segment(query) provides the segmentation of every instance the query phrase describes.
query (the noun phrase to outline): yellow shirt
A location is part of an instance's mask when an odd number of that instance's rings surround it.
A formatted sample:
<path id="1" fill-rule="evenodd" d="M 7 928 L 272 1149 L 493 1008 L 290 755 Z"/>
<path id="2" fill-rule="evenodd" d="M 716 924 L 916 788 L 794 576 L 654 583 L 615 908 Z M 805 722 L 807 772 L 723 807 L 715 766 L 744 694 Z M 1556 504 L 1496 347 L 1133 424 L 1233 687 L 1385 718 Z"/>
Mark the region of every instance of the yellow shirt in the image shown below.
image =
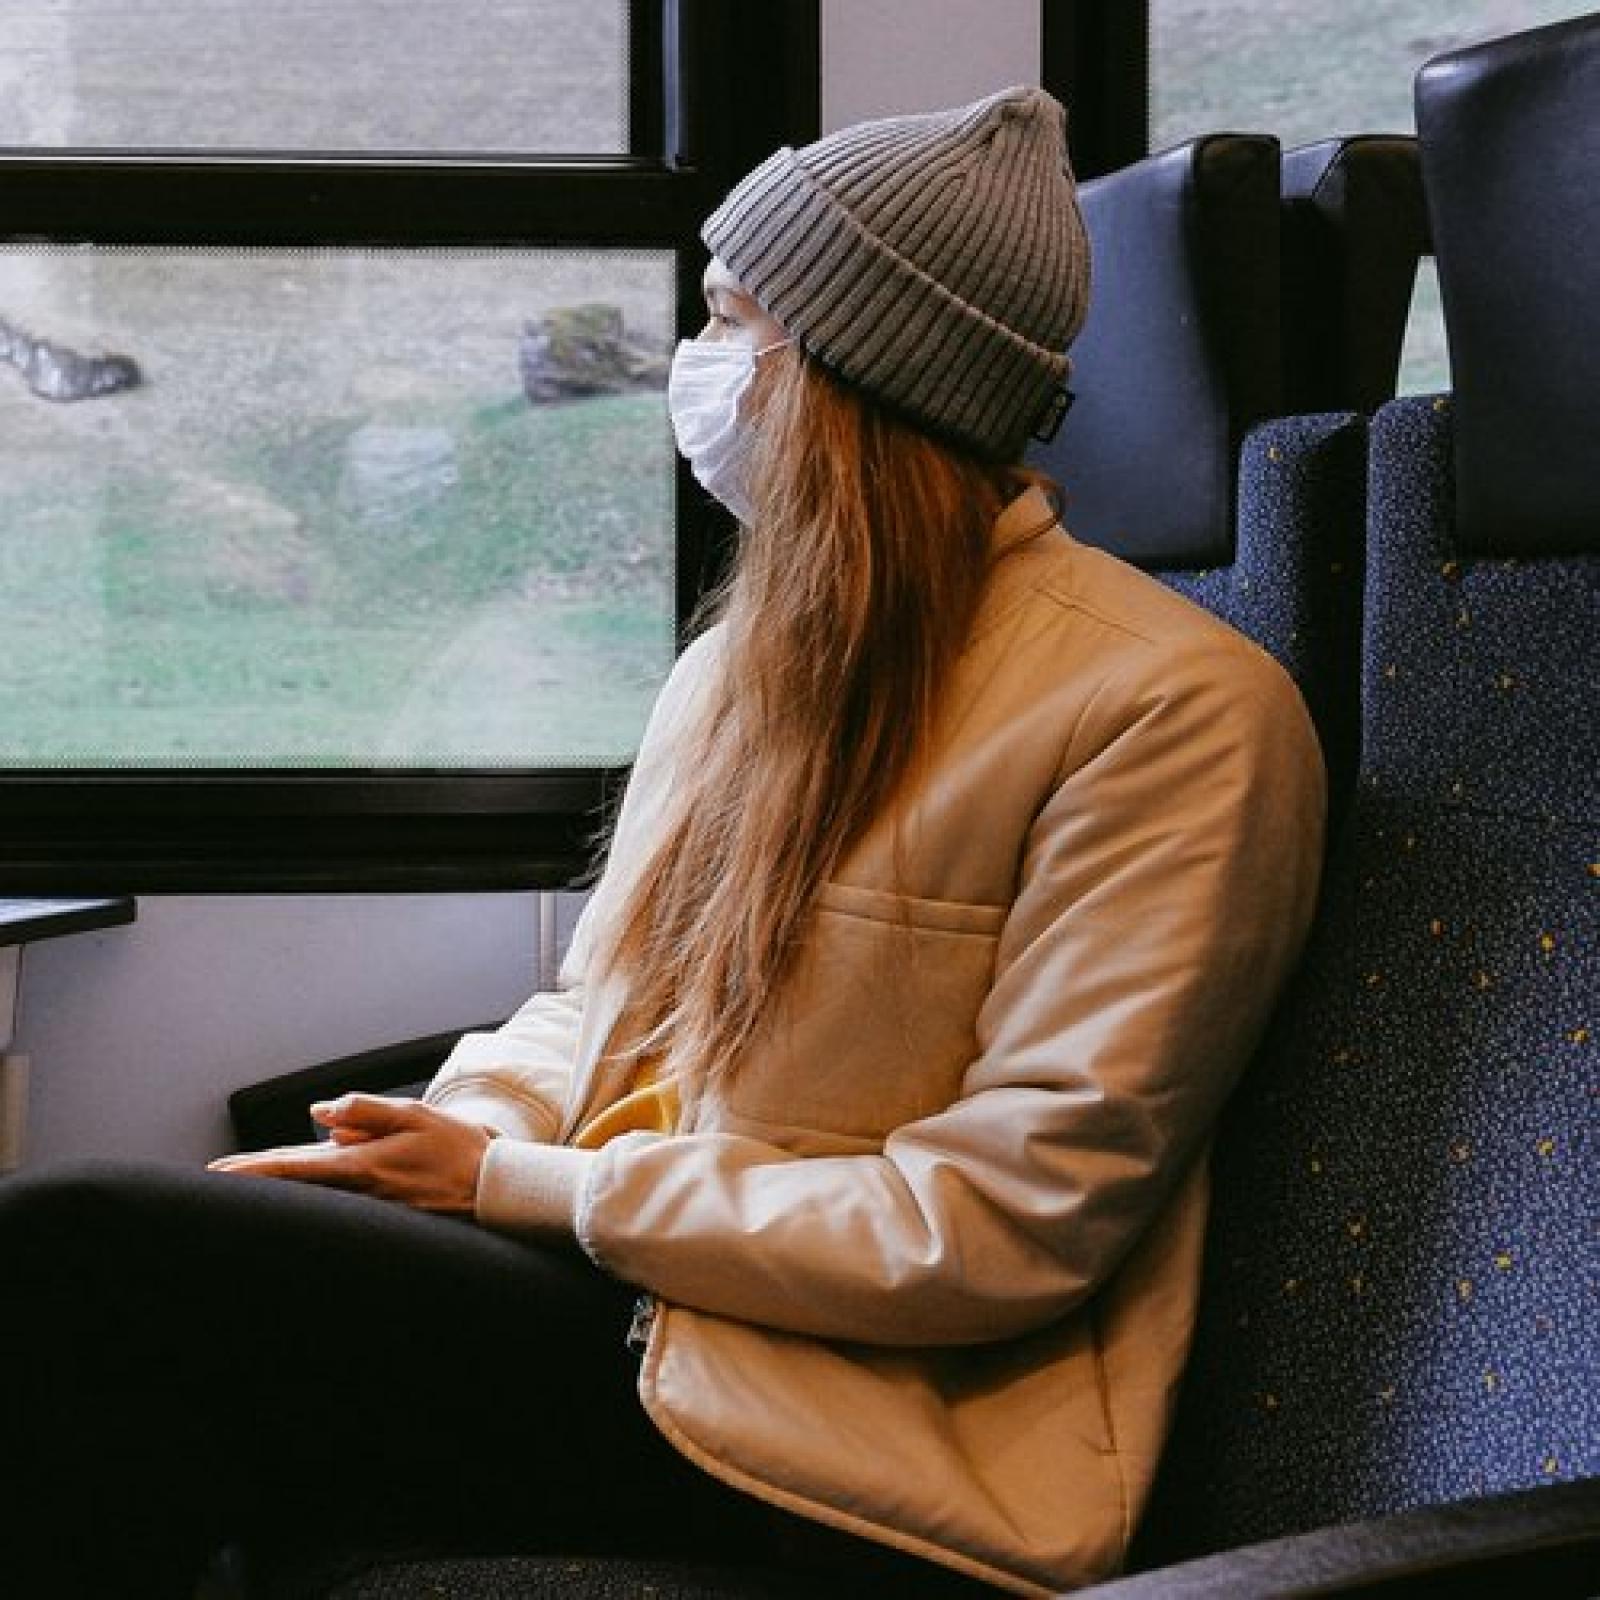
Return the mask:
<path id="1" fill-rule="evenodd" d="M 680 1102 L 676 1079 L 660 1077 L 655 1063 L 648 1060 L 642 1063 L 627 1093 L 589 1119 L 572 1137 L 571 1144 L 576 1148 L 593 1150 L 624 1133 L 636 1131 L 671 1133 L 676 1128 L 680 1113 Z"/>

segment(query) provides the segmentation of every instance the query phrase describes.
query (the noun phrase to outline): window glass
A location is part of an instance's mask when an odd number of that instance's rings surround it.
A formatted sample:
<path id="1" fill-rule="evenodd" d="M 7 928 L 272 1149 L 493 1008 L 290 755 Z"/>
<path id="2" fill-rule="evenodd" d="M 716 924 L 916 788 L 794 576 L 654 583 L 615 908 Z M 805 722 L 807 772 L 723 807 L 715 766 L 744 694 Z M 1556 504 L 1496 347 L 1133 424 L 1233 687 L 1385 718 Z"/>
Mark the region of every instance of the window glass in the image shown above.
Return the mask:
<path id="1" fill-rule="evenodd" d="M 674 652 L 674 466 L 662 392 L 677 284 L 670 250 L 111 247 L 0 245 L 0 757 L 10 767 L 552 767 L 626 763 Z"/>
<path id="2" fill-rule="evenodd" d="M 1593 8 L 1581 0 L 1346 0 L 1336 7 L 1321 0 L 1150 0 L 1150 148 L 1156 151 L 1200 133 L 1226 129 L 1275 133 L 1286 148 L 1347 133 L 1413 131 L 1412 84 L 1417 69 L 1431 56 L 1484 39 L 1582 15 Z"/>
<path id="3" fill-rule="evenodd" d="M 1431 256 L 1419 261 L 1395 389 L 1402 395 L 1443 393 L 1453 388 L 1436 268 Z"/>
<path id="4" fill-rule="evenodd" d="M 628 0 L 0 0 L 0 146 L 32 148 L 173 148 L 622 154 L 628 147 Z"/>
<path id="5" fill-rule="evenodd" d="M 1335 6 L 1323 0 L 1150 0 L 1150 149 L 1160 150 L 1201 133 L 1224 130 L 1273 133 L 1288 148 L 1336 136 L 1364 132 L 1413 132 L 1412 81 L 1425 59 L 1466 44 L 1586 14 L 1594 0 L 1346 0 Z M 1426 263 L 1414 297 L 1401 382 L 1402 392 L 1432 392 L 1450 387 L 1436 279 Z"/>

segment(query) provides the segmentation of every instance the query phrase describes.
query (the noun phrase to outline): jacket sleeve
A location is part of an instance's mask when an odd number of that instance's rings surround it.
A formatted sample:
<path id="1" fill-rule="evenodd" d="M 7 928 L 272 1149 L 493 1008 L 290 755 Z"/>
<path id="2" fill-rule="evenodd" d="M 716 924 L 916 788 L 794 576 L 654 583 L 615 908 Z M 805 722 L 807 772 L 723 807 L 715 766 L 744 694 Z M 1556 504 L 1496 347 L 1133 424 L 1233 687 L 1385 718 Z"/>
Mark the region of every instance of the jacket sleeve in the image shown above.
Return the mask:
<path id="1" fill-rule="evenodd" d="M 572 1234 L 603 1267 L 674 1302 L 801 1333 L 915 1347 L 1013 1337 L 1065 1314 L 1103 1283 L 1154 1216 L 1203 1142 L 1257 1039 L 1310 920 L 1321 857 L 1325 777 L 1300 697 L 1272 663 L 1222 651 L 1233 671 L 1189 663 L 1177 682 L 1100 694 L 1075 734 L 1024 845 L 1017 894 L 1000 937 L 993 980 L 976 1022 L 976 1053 L 954 1104 L 893 1131 L 879 1153 L 805 1157 L 741 1133 L 627 1134 L 594 1153 L 494 1145 L 479 1204 L 485 1221 L 529 1233 Z"/>
<path id="2" fill-rule="evenodd" d="M 578 934 L 582 932 L 581 923 L 553 991 L 536 993 L 499 1030 L 463 1035 L 423 1095 L 424 1102 L 513 1138 L 536 1141 L 551 1141 L 558 1131 L 584 1006 L 583 961 Z"/>

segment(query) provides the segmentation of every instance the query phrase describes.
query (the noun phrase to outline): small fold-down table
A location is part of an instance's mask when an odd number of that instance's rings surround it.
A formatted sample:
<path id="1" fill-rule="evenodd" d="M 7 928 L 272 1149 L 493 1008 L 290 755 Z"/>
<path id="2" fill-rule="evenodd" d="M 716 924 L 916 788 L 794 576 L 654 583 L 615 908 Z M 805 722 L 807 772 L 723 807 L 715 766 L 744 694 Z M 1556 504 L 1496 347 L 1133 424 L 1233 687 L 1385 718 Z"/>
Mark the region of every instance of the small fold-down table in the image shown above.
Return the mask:
<path id="1" fill-rule="evenodd" d="M 17 1023 L 23 948 L 33 941 L 132 923 L 136 914 L 136 903 L 132 897 L 88 899 L 0 900 L 0 1173 L 13 1170 L 21 1164 L 26 1113 L 28 1070 L 27 1057 L 11 1051 Z"/>

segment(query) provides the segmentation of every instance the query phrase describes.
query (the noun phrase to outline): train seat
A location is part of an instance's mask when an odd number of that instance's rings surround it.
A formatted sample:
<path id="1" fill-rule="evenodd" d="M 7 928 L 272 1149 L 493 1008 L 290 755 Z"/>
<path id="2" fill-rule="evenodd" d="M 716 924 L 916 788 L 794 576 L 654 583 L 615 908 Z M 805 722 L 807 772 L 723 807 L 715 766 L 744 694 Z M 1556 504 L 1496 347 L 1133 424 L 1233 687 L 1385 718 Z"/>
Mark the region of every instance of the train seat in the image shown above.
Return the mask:
<path id="1" fill-rule="evenodd" d="M 1396 401 L 1378 412 L 1371 436 L 1360 775 L 1307 955 L 1264 1050 L 1228 1106 L 1216 1146 L 1204 1310 L 1170 1445 L 1135 1555 L 1140 1566 L 1433 1506 L 1470 1518 L 1498 1495 L 1542 1511 L 1538 1492 L 1557 1485 L 1590 1542 L 1534 1592 L 1573 1593 L 1579 1558 L 1600 1574 L 1600 1323 L 1592 1300 L 1594 1148 L 1600 1081 L 1593 1008 L 1600 984 L 1595 837 L 1600 805 L 1600 451 L 1579 449 L 1600 379 L 1600 196 L 1591 108 L 1600 101 L 1600 16 L 1448 55 L 1428 64 L 1416 86 L 1422 155 L 1456 385 L 1453 396 Z M 1154 1575 L 1105 1589 L 1106 1597 L 1166 1594 Z M 1231 1593 L 1225 1559 L 1207 1593 Z"/>

